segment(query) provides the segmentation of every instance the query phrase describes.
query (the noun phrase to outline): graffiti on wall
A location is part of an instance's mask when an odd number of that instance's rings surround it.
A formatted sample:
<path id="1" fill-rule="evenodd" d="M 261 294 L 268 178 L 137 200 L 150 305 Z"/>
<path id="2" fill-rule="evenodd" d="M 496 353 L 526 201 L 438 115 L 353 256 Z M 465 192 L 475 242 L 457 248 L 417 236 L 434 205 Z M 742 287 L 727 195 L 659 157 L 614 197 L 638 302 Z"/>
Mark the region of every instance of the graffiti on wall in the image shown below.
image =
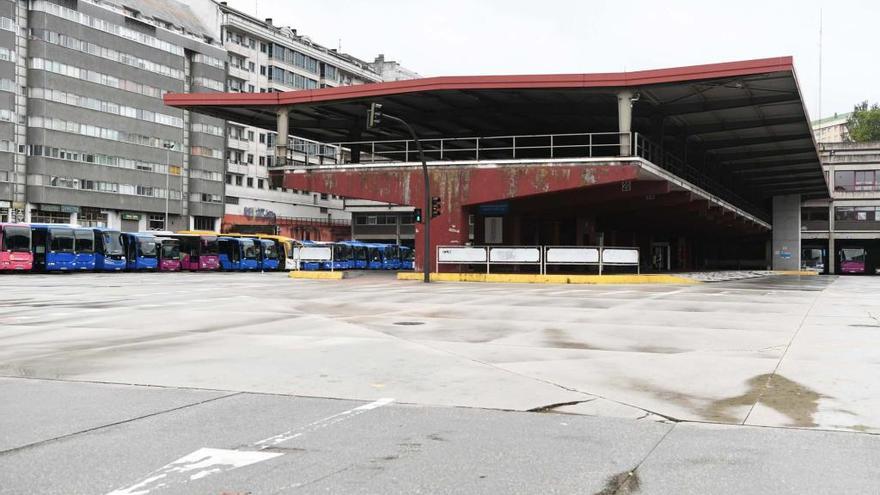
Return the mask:
<path id="1" fill-rule="evenodd" d="M 262 219 L 274 221 L 276 219 L 276 215 L 274 211 L 262 208 L 244 207 L 243 212 L 245 217 L 252 219 Z"/>

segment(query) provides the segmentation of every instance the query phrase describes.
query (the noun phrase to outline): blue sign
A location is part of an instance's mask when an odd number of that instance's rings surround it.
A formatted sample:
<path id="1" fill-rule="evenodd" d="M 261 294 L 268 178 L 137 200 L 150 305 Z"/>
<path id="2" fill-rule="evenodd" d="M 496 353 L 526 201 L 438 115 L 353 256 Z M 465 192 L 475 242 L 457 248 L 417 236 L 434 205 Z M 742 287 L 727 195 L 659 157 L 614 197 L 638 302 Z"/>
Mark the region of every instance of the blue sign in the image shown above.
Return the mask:
<path id="1" fill-rule="evenodd" d="M 499 216 L 506 215 L 509 211 L 510 207 L 508 202 L 501 202 L 499 203 L 494 203 L 488 204 L 478 205 L 478 214 L 482 216 Z"/>

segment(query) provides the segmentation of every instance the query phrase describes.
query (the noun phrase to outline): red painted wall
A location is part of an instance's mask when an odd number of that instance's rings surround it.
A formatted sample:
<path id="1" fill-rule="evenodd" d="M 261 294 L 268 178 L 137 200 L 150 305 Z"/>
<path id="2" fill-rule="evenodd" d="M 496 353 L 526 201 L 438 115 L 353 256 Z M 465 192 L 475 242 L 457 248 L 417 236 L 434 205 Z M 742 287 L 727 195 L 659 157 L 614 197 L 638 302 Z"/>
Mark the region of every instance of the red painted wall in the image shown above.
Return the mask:
<path id="1" fill-rule="evenodd" d="M 605 163 L 601 165 L 585 164 L 533 164 L 496 166 L 488 165 L 461 165 L 430 168 L 431 196 L 441 197 L 442 214 L 431 221 L 431 235 L 432 253 L 436 251 L 436 245 L 467 243 L 468 237 L 468 206 L 510 199 L 583 188 L 637 179 L 638 165 Z M 318 170 L 302 173 L 289 173 L 284 176 L 284 184 L 286 188 L 330 193 L 352 198 L 367 199 L 424 208 L 422 170 L 418 167 L 366 168 Z M 416 267 L 422 267 L 424 225 L 416 225 Z M 424 216 L 430 215 L 430 211 L 424 211 Z"/>

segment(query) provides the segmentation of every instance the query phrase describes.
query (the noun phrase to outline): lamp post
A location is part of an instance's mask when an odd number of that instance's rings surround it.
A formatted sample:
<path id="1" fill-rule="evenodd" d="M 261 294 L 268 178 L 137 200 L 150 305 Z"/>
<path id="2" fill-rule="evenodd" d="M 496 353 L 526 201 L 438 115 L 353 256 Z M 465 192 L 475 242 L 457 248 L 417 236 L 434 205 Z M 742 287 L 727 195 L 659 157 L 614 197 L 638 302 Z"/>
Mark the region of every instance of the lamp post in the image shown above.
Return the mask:
<path id="1" fill-rule="evenodd" d="M 165 187 L 166 195 L 165 202 L 164 221 L 163 230 L 169 230 L 169 214 L 170 184 L 170 172 L 171 160 L 170 153 L 175 148 L 175 144 L 172 142 L 166 142 L 162 145 L 166 150 L 166 183 Z"/>
<path id="2" fill-rule="evenodd" d="M 419 156 L 422 166 L 422 171 L 424 184 L 422 217 L 425 225 L 423 254 L 423 283 L 430 283 L 431 250 L 430 237 L 431 208 L 432 200 L 430 193 L 430 181 L 426 161 L 421 143 L 418 136 L 410 125 L 404 119 L 382 112 L 382 105 L 377 103 L 372 103 L 368 115 L 367 124 L 368 128 L 376 127 L 380 124 L 383 117 L 399 123 L 407 129 L 416 145 Z"/>

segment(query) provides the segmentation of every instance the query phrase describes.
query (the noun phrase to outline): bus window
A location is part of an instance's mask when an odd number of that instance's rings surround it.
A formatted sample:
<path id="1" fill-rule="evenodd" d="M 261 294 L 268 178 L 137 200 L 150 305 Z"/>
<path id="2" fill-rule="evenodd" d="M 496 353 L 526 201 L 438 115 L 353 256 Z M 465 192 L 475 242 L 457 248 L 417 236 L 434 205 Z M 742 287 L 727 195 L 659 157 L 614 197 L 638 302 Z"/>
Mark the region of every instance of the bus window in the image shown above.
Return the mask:
<path id="1" fill-rule="evenodd" d="M 148 257 L 156 257 L 157 253 L 156 241 L 149 239 L 138 239 L 137 241 L 141 256 Z"/>
<path id="2" fill-rule="evenodd" d="M 276 259 L 278 258 L 278 254 L 277 249 L 274 243 L 270 244 L 268 244 L 265 249 L 266 253 L 266 257 L 269 259 Z"/>
<path id="3" fill-rule="evenodd" d="M 30 229 L 27 227 L 20 227 L 8 226 L 4 228 L 3 246 L 3 250 L 14 252 L 30 252 L 31 240 Z"/>
<path id="4" fill-rule="evenodd" d="M 104 232 L 100 237 L 101 241 L 103 244 L 103 253 L 107 255 L 120 255 L 124 254 L 124 250 L 121 238 L 121 233 L 117 232 Z"/>
<path id="5" fill-rule="evenodd" d="M 90 232 L 89 233 L 76 231 L 75 234 L 75 239 L 76 243 L 75 248 L 77 253 L 94 253 L 94 242 L 93 233 Z"/>
<path id="6" fill-rule="evenodd" d="M 249 259 L 257 259 L 257 254 L 256 247 L 252 241 L 246 240 L 242 240 L 244 251 L 244 258 Z"/>
<path id="7" fill-rule="evenodd" d="M 74 253 L 74 239 L 72 232 L 58 231 L 51 232 L 51 251 L 59 253 Z"/>

